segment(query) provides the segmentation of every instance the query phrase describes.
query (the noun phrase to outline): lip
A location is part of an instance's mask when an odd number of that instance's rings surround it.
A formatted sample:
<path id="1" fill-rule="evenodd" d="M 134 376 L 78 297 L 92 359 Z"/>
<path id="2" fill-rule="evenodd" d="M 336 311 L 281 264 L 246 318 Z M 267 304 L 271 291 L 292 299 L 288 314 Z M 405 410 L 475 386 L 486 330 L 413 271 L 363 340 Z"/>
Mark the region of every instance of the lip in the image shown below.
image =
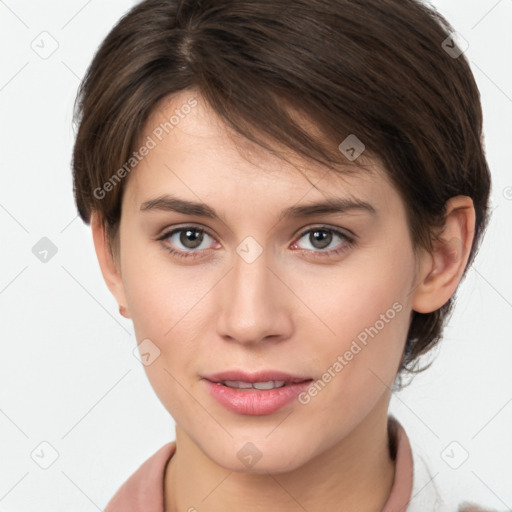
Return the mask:
<path id="1" fill-rule="evenodd" d="M 248 373 L 238 370 L 232 370 L 205 376 L 203 378 L 209 392 L 218 403 L 230 411 L 238 414 L 258 416 L 271 414 L 278 411 L 288 404 L 310 385 L 313 378 L 289 374 L 284 372 L 271 370 Z M 232 388 L 222 385 L 220 381 L 241 381 L 250 383 L 272 381 L 286 381 L 286 386 L 269 390 L 245 389 Z"/>
<path id="2" fill-rule="evenodd" d="M 203 378 L 210 381 L 216 383 L 223 381 L 241 381 L 250 383 L 272 381 L 284 381 L 288 383 L 296 383 L 311 379 L 311 377 L 307 376 L 294 375 L 276 370 L 265 370 L 252 373 L 248 373 L 240 370 L 230 370 L 222 372 L 203 376 Z"/>

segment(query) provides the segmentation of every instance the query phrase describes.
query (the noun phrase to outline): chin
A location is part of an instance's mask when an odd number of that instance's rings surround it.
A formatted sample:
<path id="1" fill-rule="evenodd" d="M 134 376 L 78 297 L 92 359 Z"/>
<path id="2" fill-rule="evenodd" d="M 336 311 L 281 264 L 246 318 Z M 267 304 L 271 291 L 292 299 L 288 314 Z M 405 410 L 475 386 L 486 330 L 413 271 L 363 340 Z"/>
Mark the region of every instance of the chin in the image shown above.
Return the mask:
<path id="1" fill-rule="evenodd" d="M 261 442 L 243 441 L 231 441 L 230 445 L 225 447 L 225 451 L 221 453 L 213 453 L 209 450 L 207 454 L 215 463 L 229 471 L 251 474 L 283 473 L 295 470 L 307 462 L 304 451 L 299 448 L 300 444 L 294 443 L 287 446 L 282 444 L 278 445 L 267 440 Z M 232 447 L 236 447 L 234 453 Z"/>

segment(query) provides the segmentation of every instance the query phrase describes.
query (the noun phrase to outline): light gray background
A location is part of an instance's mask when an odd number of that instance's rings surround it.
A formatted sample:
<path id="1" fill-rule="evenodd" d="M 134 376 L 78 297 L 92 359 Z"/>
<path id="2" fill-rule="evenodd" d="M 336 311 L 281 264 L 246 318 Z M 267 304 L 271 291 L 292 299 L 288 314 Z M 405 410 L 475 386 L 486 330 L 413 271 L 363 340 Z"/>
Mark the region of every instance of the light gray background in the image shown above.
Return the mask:
<path id="1" fill-rule="evenodd" d="M 0 295 L 0 510 L 52 512 L 69 510 L 89 512 L 102 509 L 120 484 L 149 456 L 174 437 L 174 423 L 156 397 L 133 350 L 137 346 L 130 321 L 121 317 L 99 271 L 89 228 L 77 217 L 72 196 L 70 161 L 73 140 L 72 109 L 77 87 L 101 40 L 134 1 L 71 0 L 47 2 L 0 0 L 0 133 L 1 149 L 0 228 L 1 238 Z M 501 510 L 512 508 L 512 392 L 511 363 L 512 275 L 510 270 L 512 203 L 512 175 L 509 162 L 512 110 L 511 32 L 512 0 L 437 0 L 433 2 L 470 44 L 467 53 L 482 95 L 487 153 L 494 180 L 492 196 L 493 217 L 477 261 L 459 291 L 458 305 L 430 371 L 417 377 L 409 389 L 393 396 L 391 411 L 400 419 L 415 446 L 428 455 L 435 483 L 453 504 L 467 498 Z M 43 237 L 48 237 L 59 250 L 46 264 L 37 259 L 31 249 Z M 49 58 L 43 58 L 32 48 L 39 44 L 39 53 L 53 49 L 51 44 L 59 46 Z M 47 470 L 39 466 L 51 463 L 52 449 L 42 441 L 50 444 L 59 456 Z M 470 457 L 457 469 L 452 468 L 464 458 L 466 450 Z"/>

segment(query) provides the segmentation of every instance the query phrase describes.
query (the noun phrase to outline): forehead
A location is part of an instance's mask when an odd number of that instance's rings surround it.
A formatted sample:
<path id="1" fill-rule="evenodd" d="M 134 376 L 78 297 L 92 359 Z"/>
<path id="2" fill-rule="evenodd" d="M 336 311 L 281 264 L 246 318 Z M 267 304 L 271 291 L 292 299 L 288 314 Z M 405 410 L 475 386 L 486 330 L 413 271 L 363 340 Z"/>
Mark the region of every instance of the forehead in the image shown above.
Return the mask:
<path id="1" fill-rule="evenodd" d="M 156 107 L 146 123 L 137 147 L 141 146 L 150 139 L 152 148 L 131 173 L 124 193 L 126 202 L 139 205 L 149 198 L 178 190 L 188 196 L 195 195 L 203 199 L 221 193 L 224 198 L 230 197 L 234 199 L 242 194 L 269 200 L 273 196 L 281 198 L 281 202 L 296 202 L 307 195 L 307 199 L 316 199 L 343 192 L 344 197 L 384 198 L 386 192 L 393 194 L 393 188 L 378 161 L 360 158 L 364 167 L 356 167 L 348 161 L 339 165 L 339 173 L 334 172 L 318 162 L 308 160 L 273 140 L 263 137 L 264 141 L 286 156 L 286 161 L 230 129 L 209 106 L 195 89 L 182 91 L 163 101 Z M 320 133 L 320 129 L 303 117 L 308 129 Z M 300 116 L 299 112 L 293 112 L 293 116 Z"/>

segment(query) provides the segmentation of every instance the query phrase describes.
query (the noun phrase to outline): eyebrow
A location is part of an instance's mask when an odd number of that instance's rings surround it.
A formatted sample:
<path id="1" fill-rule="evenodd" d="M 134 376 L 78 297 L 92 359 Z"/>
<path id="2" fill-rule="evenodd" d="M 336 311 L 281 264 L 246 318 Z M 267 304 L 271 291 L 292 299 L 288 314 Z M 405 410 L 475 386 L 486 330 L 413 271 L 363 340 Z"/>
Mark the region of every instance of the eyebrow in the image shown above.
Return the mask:
<path id="1" fill-rule="evenodd" d="M 303 205 L 294 205 L 282 211 L 278 220 L 280 220 L 298 217 L 308 217 L 320 214 L 326 214 L 343 213 L 355 210 L 365 211 L 373 215 L 377 213 L 376 209 L 369 203 L 358 199 L 340 198 L 333 198 L 326 201 Z M 213 208 L 204 203 L 191 201 L 178 198 L 169 194 L 165 194 L 156 198 L 146 201 L 141 204 L 140 210 L 144 212 L 151 211 L 165 211 L 181 213 L 187 215 L 196 216 L 225 221 Z"/>

